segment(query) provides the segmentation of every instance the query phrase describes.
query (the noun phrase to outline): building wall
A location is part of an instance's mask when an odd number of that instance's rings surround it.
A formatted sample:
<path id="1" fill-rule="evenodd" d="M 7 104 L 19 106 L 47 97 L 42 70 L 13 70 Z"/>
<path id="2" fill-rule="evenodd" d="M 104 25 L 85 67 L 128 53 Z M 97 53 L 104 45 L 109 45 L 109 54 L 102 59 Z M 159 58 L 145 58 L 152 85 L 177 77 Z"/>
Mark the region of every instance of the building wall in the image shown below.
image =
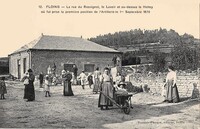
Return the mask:
<path id="1" fill-rule="evenodd" d="M 9 58 L 9 73 L 15 77 L 19 78 L 18 77 L 18 61 L 19 59 L 20 67 L 20 76 L 22 77 L 24 74 L 24 65 L 23 61 L 25 57 L 26 59 L 26 64 L 25 62 L 26 71 L 30 68 L 29 61 L 30 61 L 29 54 L 29 53 L 25 51 L 23 52 L 22 52 L 10 55 Z"/>
<path id="2" fill-rule="evenodd" d="M 78 75 L 84 68 L 84 64 L 94 64 L 96 69 L 96 67 L 99 67 L 101 71 L 103 68 L 109 65 L 110 66 L 114 65 L 113 64 L 112 59 L 114 55 L 119 55 L 121 59 L 121 54 L 111 53 L 107 53 L 89 52 L 80 52 L 58 51 L 52 51 L 44 50 L 40 51 L 32 50 L 31 55 L 32 69 L 33 69 L 35 74 L 37 75 L 41 72 L 44 72 L 42 73 L 47 74 L 47 69 L 50 64 L 51 68 L 55 62 L 56 68 L 56 74 L 60 74 L 61 72 L 64 68 L 64 64 L 76 64 L 78 68 Z"/>

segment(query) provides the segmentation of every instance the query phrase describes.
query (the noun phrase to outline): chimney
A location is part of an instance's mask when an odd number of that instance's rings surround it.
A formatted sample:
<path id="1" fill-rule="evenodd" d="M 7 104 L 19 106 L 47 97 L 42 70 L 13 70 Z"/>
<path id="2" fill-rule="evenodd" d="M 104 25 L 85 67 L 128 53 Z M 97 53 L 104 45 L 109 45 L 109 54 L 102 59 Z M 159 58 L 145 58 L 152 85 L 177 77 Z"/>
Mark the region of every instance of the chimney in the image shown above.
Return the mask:
<path id="1" fill-rule="evenodd" d="M 41 33 L 41 36 L 43 36 L 43 33 Z"/>
<path id="2" fill-rule="evenodd" d="M 82 39 L 82 34 L 81 37 Z"/>

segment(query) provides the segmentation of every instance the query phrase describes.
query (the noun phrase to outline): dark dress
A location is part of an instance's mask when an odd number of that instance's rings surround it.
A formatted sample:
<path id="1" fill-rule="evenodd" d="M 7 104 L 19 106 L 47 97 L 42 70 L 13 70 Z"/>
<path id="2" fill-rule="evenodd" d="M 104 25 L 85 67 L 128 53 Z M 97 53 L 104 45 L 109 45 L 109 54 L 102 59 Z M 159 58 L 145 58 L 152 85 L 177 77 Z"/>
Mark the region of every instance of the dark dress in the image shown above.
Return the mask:
<path id="1" fill-rule="evenodd" d="M 62 75 L 62 80 L 63 78 L 64 84 L 63 95 L 66 96 L 74 96 L 71 86 L 71 82 L 72 76 L 70 73 L 65 73 L 67 74 Z"/>
<path id="2" fill-rule="evenodd" d="M 180 101 L 179 96 L 177 85 L 175 83 L 175 86 L 173 86 L 173 81 L 175 80 L 168 80 L 166 84 L 167 85 L 166 92 L 166 100 L 170 102 L 176 103 Z"/>
<path id="3" fill-rule="evenodd" d="M 90 86 L 93 84 L 93 79 L 92 75 L 89 75 L 88 78 L 88 82 Z"/>
<path id="4" fill-rule="evenodd" d="M 28 84 L 24 84 L 25 88 L 24 89 L 24 97 L 22 98 L 27 99 L 28 99 L 28 90 L 27 92 L 28 88 Z"/>
<path id="5" fill-rule="evenodd" d="M 42 74 L 39 75 L 40 85 L 44 83 L 43 82 L 44 75 Z"/>
<path id="6" fill-rule="evenodd" d="M 29 83 L 26 88 L 26 85 L 25 88 L 26 89 L 25 92 L 25 98 L 29 100 L 27 101 L 34 101 L 35 99 L 35 93 L 34 84 L 35 76 L 33 75 L 29 75 Z"/>

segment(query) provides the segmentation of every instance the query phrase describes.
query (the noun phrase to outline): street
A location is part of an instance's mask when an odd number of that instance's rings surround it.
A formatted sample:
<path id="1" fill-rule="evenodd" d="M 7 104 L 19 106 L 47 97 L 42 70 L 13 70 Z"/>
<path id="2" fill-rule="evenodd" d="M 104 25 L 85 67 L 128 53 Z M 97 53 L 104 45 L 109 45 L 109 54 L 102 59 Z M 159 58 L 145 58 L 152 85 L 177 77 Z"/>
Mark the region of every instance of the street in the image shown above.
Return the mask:
<path id="1" fill-rule="evenodd" d="M 84 91 L 81 86 L 71 86 L 75 96 L 63 96 L 62 86 L 51 86 L 51 97 L 45 97 L 45 93 L 41 87 L 40 89 L 38 83 L 35 84 L 35 90 L 36 100 L 32 102 L 27 102 L 23 100 L 24 88 L 23 84 L 20 82 L 8 81 L 6 82 L 8 94 L 5 95 L 6 99 L 4 100 L 0 100 L 0 128 L 107 128 L 111 129 L 122 128 L 126 129 L 131 128 L 162 128 L 199 129 L 200 127 L 199 125 L 200 121 L 200 110 L 199 100 L 186 100 L 179 103 L 171 104 L 173 103 L 162 103 L 164 97 L 148 94 L 150 93 L 140 93 L 133 95 L 132 100 L 133 110 L 132 108 L 129 115 L 124 114 L 124 112 L 120 109 L 115 106 L 111 109 L 107 110 L 101 110 L 97 107 L 98 101 L 98 94 L 93 94 L 91 89 L 87 85 Z"/>

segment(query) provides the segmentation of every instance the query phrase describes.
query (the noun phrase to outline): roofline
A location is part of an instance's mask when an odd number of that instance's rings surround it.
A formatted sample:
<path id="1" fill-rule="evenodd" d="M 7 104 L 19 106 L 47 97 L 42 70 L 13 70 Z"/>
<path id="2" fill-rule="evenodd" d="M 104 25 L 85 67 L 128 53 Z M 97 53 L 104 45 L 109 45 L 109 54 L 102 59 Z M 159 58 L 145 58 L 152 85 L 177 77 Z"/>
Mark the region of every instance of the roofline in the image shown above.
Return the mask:
<path id="1" fill-rule="evenodd" d="M 76 50 L 63 50 L 49 49 L 36 49 L 31 48 L 24 50 L 12 53 L 7 56 L 10 56 L 14 54 L 17 54 L 22 52 L 34 50 L 39 51 L 44 51 L 42 50 L 47 51 L 63 51 L 76 52 L 87 52 L 100 53 L 114 53 L 123 54 L 123 52 L 118 51 L 114 52 L 104 51 L 90 51 Z"/>
<path id="2" fill-rule="evenodd" d="M 27 49 L 23 50 L 11 53 L 12 54 L 8 54 L 8 56 L 10 56 L 14 54 L 17 54 L 22 52 L 29 51 L 31 49 Z"/>
<path id="3" fill-rule="evenodd" d="M 91 51 L 87 50 L 89 51 L 79 50 L 63 50 L 49 49 L 36 49 L 30 48 L 32 49 L 28 49 L 31 50 L 44 51 L 42 50 L 47 51 L 63 51 L 76 52 L 87 52 L 100 53 L 116 53 L 123 54 L 123 52 L 118 51 L 114 52 L 106 51 Z"/>

